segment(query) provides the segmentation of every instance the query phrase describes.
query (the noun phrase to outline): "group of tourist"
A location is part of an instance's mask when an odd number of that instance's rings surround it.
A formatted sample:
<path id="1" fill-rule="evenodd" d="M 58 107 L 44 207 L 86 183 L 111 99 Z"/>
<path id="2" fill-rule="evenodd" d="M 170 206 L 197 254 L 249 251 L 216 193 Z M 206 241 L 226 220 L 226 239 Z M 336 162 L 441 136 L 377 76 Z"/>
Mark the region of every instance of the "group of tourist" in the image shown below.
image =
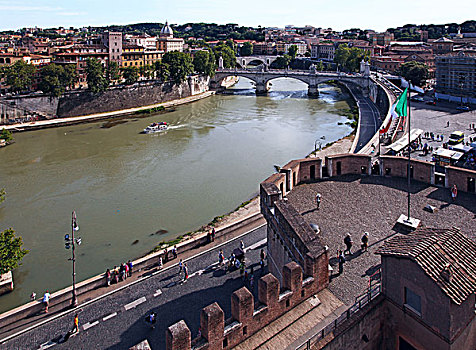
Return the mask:
<path id="1" fill-rule="evenodd" d="M 110 286 L 112 282 L 117 283 L 118 283 L 127 279 L 127 278 L 132 276 L 133 265 L 130 259 L 127 263 L 121 263 L 120 267 L 114 266 L 113 270 L 107 269 L 105 274 L 107 286 Z"/>
<path id="2" fill-rule="evenodd" d="M 352 238 L 350 234 L 347 234 L 344 238 L 344 244 L 347 248 L 344 250 L 340 250 L 340 248 L 337 252 L 337 257 L 339 269 L 339 274 L 342 274 L 344 264 L 346 261 L 345 255 L 347 254 L 352 255 L 352 251 L 351 250 L 353 246 L 353 242 Z M 365 231 L 361 238 L 361 251 L 364 252 L 368 251 L 369 237 L 369 233 Z"/>

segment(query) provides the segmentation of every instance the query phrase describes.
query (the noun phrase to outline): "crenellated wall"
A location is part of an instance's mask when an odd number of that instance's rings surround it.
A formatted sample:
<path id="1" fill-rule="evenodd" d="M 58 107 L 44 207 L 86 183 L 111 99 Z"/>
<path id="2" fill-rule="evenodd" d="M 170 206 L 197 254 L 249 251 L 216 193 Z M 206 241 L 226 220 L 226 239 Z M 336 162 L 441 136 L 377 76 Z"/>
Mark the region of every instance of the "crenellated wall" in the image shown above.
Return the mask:
<path id="1" fill-rule="evenodd" d="M 198 349 L 208 350 L 229 349 L 239 344 L 245 339 L 285 313 L 317 292 L 317 283 L 311 276 L 303 280 L 303 273 L 301 267 L 296 262 L 290 262 L 284 266 L 282 273 L 284 277 L 281 289 L 276 277 L 269 273 L 258 280 L 258 300 L 255 300 L 251 292 L 245 287 L 240 288 L 231 295 L 231 318 L 225 320 L 224 312 L 216 302 L 202 309 L 200 317 L 201 337 L 193 340 L 190 339 L 190 331 L 183 320 L 169 327 L 166 333 L 166 350 L 190 350 L 193 342 Z"/>

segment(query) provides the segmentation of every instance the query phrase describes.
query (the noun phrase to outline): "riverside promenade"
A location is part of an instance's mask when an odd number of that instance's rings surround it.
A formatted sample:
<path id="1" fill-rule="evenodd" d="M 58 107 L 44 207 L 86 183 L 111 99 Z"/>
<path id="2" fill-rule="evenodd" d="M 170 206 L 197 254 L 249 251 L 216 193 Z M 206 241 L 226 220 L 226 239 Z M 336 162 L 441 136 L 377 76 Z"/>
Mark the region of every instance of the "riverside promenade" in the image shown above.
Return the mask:
<path id="1" fill-rule="evenodd" d="M 215 91 L 207 91 L 202 93 L 180 99 L 173 100 L 156 104 L 120 110 L 74 117 L 60 118 L 51 119 L 17 124 L 0 126 L 0 128 L 16 132 L 41 129 L 46 128 L 63 126 L 95 121 L 117 117 L 130 115 L 134 114 L 138 114 L 142 111 L 154 108 L 162 107 L 166 109 L 200 100 L 215 94 Z"/>

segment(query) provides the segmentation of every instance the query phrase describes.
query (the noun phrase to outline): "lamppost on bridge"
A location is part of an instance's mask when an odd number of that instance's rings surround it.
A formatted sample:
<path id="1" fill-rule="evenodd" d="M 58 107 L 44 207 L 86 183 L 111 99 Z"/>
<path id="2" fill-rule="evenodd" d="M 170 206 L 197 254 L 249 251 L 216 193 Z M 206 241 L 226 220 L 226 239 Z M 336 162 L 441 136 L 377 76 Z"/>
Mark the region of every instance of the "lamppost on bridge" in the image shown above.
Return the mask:
<path id="1" fill-rule="evenodd" d="M 74 235 L 75 231 L 79 231 L 79 227 L 77 223 L 75 210 L 72 212 L 71 235 L 65 234 L 64 238 L 65 240 L 65 249 L 69 249 L 72 248 L 72 258 L 67 259 L 72 261 L 72 293 L 71 306 L 74 307 L 78 305 L 76 291 L 75 275 L 76 277 L 75 268 L 75 244 L 80 245 L 81 243 L 81 237 L 75 238 Z"/>

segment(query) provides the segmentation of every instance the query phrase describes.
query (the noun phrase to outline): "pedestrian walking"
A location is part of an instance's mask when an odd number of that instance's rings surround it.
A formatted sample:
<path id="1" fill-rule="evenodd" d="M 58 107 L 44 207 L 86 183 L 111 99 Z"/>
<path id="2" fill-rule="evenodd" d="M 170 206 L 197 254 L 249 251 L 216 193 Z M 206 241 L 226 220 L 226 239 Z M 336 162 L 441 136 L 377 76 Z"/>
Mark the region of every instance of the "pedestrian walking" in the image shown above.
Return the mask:
<path id="1" fill-rule="evenodd" d="M 105 274 L 107 286 L 110 286 L 111 282 L 111 273 L 109 269 L 107 269 Z"/>
<path id="2" fill-rule="evenodd" d="M 245 265 L 244 260 L 243 263 L 242 261 L 239 267 L 240 269 L 240 275 L 243 276 L 245 272 Z"/>
<path id="3" fill-rule="evenodd" d="M 211 233 L 211 238 L 213 242 L 215 240 L 215 236 L 216 232 L 214 227 L 213 226 Z"/>
<path id="4" fill-rule="evenodd" d="M 125 278 L 123 279 L 127 279 L 128 276 L 129 278 L 129 267 L 127 263 L 125 264 L 124 265 L 124 271 L 125 271 L 124 276 Z"/>
<path id="5" fill-rule="evenodd" d="M 177 255 L 177 249 L 176 244 L 173 248 L 172 252 L 173 254 L 174 259 L 177 258 L 178 253 Z"/>
<path id="6" fill-rule="evenodd" d="M 345 258 L 343 253 L 342 250 L 338 250 L 338 261 L 339 271 L 339 275 L 343 273 L 343 266 L 345 262 Z"/>
<path id="7" fill-rule="evenodd" d="M 447 121 L 447 127 L 449 127 L 449 121 Z"/>
<path id="8" fill-rule="evenodd" d="M 368 232 L 365 232 L 361 239 L 362 243 L 361 245 L 361 249 L 364 251 L 367 251 L 368 248 L 369 234 Z"/>
<path id="9" fill-rule="evenodd" d="M 184 275 L 184 281 L 188 280 L 189 274 L 187 263 L 185 263 L 183 267 Z"/>
<path id="10" fill-rule="evenodd" d="M 254 276 L 255 275 L 251 274 L 250 279 L 250 289 L 253 290 L 254 282 Z"/>
<path id="11" fill-rule="evenodd" d="M 164 263 L 167 263 L 168 261 L 168 250 L 166 247 L 164 250 Z"/>
<path id="12" fill-rule="evenodd" d="M 133 262 L 132 264 L 131 260 L 128 260 L 127 264 L 129 271 L 128 270 L 129 276 L 130 277 L 132 276 Z"/>
<path id="13" fill-rule="evenodd" d="M 240 247 L 243 252 L 244 252 L 245 248 L 245 246 L 243 240 L 241 240 L 240 243 Z"/>
<path id="14" fill-rule="evenodd" d="M 162 269 L 163 265 L 163 261 L 161 256 L 159 256 L 158 263 L 158 268 L 161 269 Z"/>
<path id="15" fill-rule="evenodd" d="M 157 319 L 157 314 L 155 312 L 151 312 L 151 313 L 147 315 L 145 321 L 149 324 L 151 329 L 154 329 Z"/>
<path id="16" fill-rule="evenodd" d="M 266 257 L 266 255 L 264 249 L 261 249 L 260 254 L 260 259 L 264 261 Z"/>
<path id="17" fill-rule="evenodd" d="M 76 312 L 74 319 L 74 322 L 73 333 L 78 333 L 79 331 L 79 316 Z"/>
<path id="18" fill-rule="evenodd" d="M 222 250 L 221 251 L 220 249 L 218 258 L 219 260 L 219 266 L 222 266 L 224 262 L 224 254 Z"/>
<path id="19" fill-rule="evenodd" d="M 316 195 L 316 207 L 319 211 L 320 207 L 321 199 L 321 195 L 322 194 L 318 193 Z"/>
<path id="20" fill-rule="evenodd" d="M 455 201 L 457 196 L 457 192 L 458 192 L 456 184 L 454 184 L 451 190 L 451 192 L 452 200 Z"/>
<path id="21" fill-rule="evenodd" d="M 244 272 L 243 279 L 245 283 L 247 282 L 248 278 L 248 272 L 245 268 Z"/>
<path id="22" fill-rule="evenodd" d="M 51 297 L 50 293 L 46 290 L 43 297 L 42 302 L 45 308 L 45 313 L 48 313 L 48 309 L 50 297 Z"/>
<path id="23" fill-rule="evenodd" d="M 32 301 L 36 300 L 36 294 L 37 293 L 33 292 L 32 293 L 30 296 L 30 300 Z"/>
<path id="24" fill-rule="evenodd" d="M 347 234 L 344 239 L 344 243 L 346 246 L 346 250 L 344 250 L 344 255 L 347 251 L 350 254 L 352 254 L 351 250 L 353 242 L 352 243 L 352 239 L 350 235 L 351 234 Z"/>
<path id="25" fill-rule="evenodd" d="M 183 269 L 183 262 L 181 258 L 178 265 L 179 267 L 179 269 L 178 274 L 182 273 Z"/>

